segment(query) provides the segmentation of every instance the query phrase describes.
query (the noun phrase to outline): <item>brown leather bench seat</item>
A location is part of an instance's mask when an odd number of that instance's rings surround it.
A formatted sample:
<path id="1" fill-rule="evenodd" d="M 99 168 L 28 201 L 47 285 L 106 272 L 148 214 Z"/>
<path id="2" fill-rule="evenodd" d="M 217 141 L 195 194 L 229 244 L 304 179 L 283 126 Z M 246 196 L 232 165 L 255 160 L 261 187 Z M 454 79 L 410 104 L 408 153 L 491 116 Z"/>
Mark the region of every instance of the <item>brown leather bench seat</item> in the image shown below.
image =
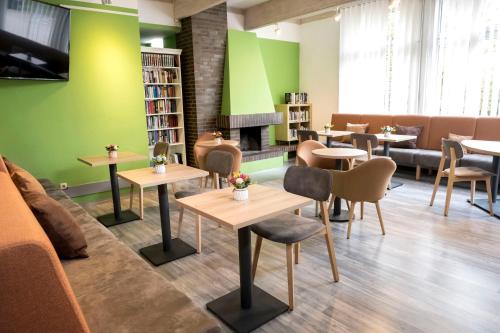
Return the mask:
<path id="1" fill-rule="evenodd" d="M 367 133 L 375 134 L 380 132 L 381 127 L 387 125 L 394 126 L 398 125 L 407 126 L 423 126 L 422 132 L 418 138 L 416 149 L 390 148 L 390 157 L 399 165 L 437 170 L 441 156 L 441 138 L 448 138 L 450 133 L 465 136 L 470 136 L 474 139 L 500 141 L 500 117 L 494 117 L 436 116 L 414 115 L 374 115 L 334 113 L 331 119 L 334 130 L 346 130 L 347 123 L 360 124 L 368 124 Z M 461 166 L 474 166 L 492 171 L 492 156 L 477 154 L 467 154 L 461 161 Z M 332 147 L 353 147 L 349 143 L 333 141 Z M 382 147 L 377 147 L 373 153 L 382 155 Z"/>

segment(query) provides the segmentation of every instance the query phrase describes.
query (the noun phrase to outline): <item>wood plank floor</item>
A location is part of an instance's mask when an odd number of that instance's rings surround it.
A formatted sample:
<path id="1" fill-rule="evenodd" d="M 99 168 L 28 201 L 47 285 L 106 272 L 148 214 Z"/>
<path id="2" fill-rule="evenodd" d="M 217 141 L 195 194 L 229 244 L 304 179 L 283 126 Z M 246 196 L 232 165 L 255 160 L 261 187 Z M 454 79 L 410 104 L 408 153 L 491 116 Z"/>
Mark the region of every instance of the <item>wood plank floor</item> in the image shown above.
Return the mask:
<path id="1" fill-rule="evenodd" d="M 334 283 L 330 271 L 326 246 L 321 235 L 302 243 L 301 262 L 295 268 L 295 310 L 281 316 L 260 328 L 257 332 L 463 332 L 494 333 L 500 332 L 500 221 L 467 204 L 468 191 L 457 187 L 453 194 L 449 217 L 442 216 L 445 191 L 441 186 L 434 207 L 428 206 L 433 184 L 424 181 L 416 182 L 409 179 L 400 179 L 406 184 L 389 192 L 381 204 L 387 235 L 382 237 L 373 204 L 366 204 L 364 221 L 355 220 L 350 241 L 346 239 L 347 224 L 332 224 L 341 282 Z M 206 303 L 237 288 L 239 283 L 237 244 L 236 234 L 203 219 L 203 252 L 156 268 L 165 277 L 203 309 Z M 135 251 L 142 247 L 161 241 L 157 195 L 154 189 L 145 193 L 145 220 L 112 227 L 111 232 Z M 287 288 L 285 248 L 264 240 L 255 284 L 287 303 Z M 282 187 L 284 168 L 254 174 L 254 180 L 271 186 Z M 85 203 L 84 207 L 95 216 L 112 210 L 111 200 Z M 182 238 L 194 246 L 194 219 L 192 214 L 186 212 Z M 173 234 L 177 229 L 178 209 L 170 195 Z M 196 189 L 197 181 L 179 184 L 177 189 Z M 313 217 L 314 205 L 304 209 L 303 215 Z M 477 198 L 485 197 L 484 192 L 479 192 Z M 129 200 L 123 195 L 124 207 Z"/>

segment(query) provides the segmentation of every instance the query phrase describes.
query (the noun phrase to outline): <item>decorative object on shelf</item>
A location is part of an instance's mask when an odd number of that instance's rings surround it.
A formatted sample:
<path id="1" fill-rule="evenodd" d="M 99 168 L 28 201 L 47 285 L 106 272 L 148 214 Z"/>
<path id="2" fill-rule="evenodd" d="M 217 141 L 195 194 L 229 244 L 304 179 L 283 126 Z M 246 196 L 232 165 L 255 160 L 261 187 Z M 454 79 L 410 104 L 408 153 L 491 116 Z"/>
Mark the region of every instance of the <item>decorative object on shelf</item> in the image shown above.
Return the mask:
<path id="1" fill-rule="evenodd" d="M 167 157 L 166 156 L 162 154 L 163 155 L 158 155 L 152 158 L 152 162 L 154 165 L 154 167 L 155 173 L 159 174 L 163 174 L 167 172 L 166 171 Z"/>
<path id="2" fill-rule="evenodd" d="M 109 152 L 108 153 L 109 158 L 113 158 L 113 159 L 118 157 L 118 154 L 119 146 L 115 144 L 110 144 L 106 146 L 105 145 L 105 149 Z"/>
<path id="3" fill-rule="evenodd" d="M 303 92 L 287 92 L 289 93 L 285 93 L 285 104 L 307 104 L 308 102 L 308 94 Z"/>
<path id="4" fill-rule="evenodd" d="M 251 183 L 250 176 L 239 172 L 234 172 L 229 178 L 229 183 L 234 187 L 233 192 L 233 199 L 237 201 L 244 201 L 248 200 L 249 196 L 248 187 Z"/>
<path id="5" fill-rule="evenodd" d="M 212 133 L 212 134 L 217 144 L 221 144 L 223 140 L 223 136 L 222 132 L 221 132 L 217 130 Z"/>
<path id="6" fill-rule="evenodd" d="M 297 134 L 299 130 L 312 130 L 312 104 L 279 104 L 275 106 L 276 112 L 281 112 L 283 116 L 283 122 L 275 127 L 276 129 L 276 140 L 289 145 L 292 141 L 297 141 L 298 139 Z"/>
<path id="7" fill-rule="evenodd" d="M 326 123 L 324 126 L 325 133 L 328 134 L 331 132 L 331 127 L 332 129 L 333 125 L 329 123 Z"/>
<path id="8" fill-rule="evenodd" d="M 391 133 L 395 132 L 396 129 L 394 127 L 387 125 L 382 127 L 381 126 L 381 130 L 385 137 L 389 137 Z"/>

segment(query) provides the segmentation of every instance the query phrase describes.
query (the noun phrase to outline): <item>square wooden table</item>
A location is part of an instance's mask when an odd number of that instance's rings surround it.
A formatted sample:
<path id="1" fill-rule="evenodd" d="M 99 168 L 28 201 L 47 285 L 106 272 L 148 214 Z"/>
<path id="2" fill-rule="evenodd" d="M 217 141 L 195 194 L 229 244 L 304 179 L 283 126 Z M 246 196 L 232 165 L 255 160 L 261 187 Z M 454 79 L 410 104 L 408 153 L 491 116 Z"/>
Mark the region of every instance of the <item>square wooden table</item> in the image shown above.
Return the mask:
<path id="1" fill-rule="evenodd" d="M 234 201 L 231 188 L 208 192 L 177 200 L 177 204 L 233 230 L 238 230 L 239 269 L 240 273 L 240 288 L 208 303 L 206 307 L 232 329 L 238 332 L 250 332 L 279 315 L 287 311 L 288 305 L 282 302 L 261 289 L 253 285 L 251 273 L 251 233 L 250 226 L 286 211 L 292 211 L 310 204 L 314 200 L 278 189 L 260 185 L 249 185 L 249 199 L 245 201 Z"/>
<path id="2" fill-rule="evenodd" d="M 417 136 L 409 135 L 391 134 L 388 136 L 386 136 L 382 133 L 376 134 L 376 135 L 379 142 L 383 142 L 383 155 L 387 157 L 390 157 L 390 145 L 391 143 L 395 143 L 413 140 L 417 140 Z M 391 181 L 389 188 L 390 189 L 391 189 L 402 186 L 403 184 L 404 183 L 395 182 Z"/>
<path id="3" fill-rule="evenodd" d="M 118 177 L 127 181 L 140 187 L 146 187 L 157 186 L 159 202 L 162 237 L 162 242 L 140 249 L 140 253 L 150 261 L 153 265 L 158 266 L 163 264 L 196 253 L 195 249 L 183 241 L 178 238 L 172 239 L 171 234 L 168 194 L 167 189 L 167 184 L 174 183 L 180 181 L 208 176 L 209 172 L 180 164 L 170 164 L 166 166 L 166 173 L 162 174 L 155 173 L 153 168 L 145 168 L 118 172 Z"/>
<path id="4" fill-rule="evenodd" d="M 327 147 L 330 147 L 331 141 L 332 139 L 347 136 L 348 136 L 354 133 L 350 131 L 340 131 L 332 130 L 328 132 L 324 131 L 317 131 L 318 136 L 323 136 L 327 138 Z"/>
<path id="5" fill-rule="evenodd" d="M 117 175 L 117 164 L 129 162 L 147 160 L 146 156 L 130 152 L 123 152 L 119 152 L 117 158 L 111 158 L 107 155 L 100 155 L 84 157 L 79 157 L 77 160 L 91 167 L 108 166 L 109 170 L 112 194 L 113 208 L 113 213 L 104 215 L 97 217 L 97 220 L 101 222 L 104 226 L 108 227 L 136 220 L 141 218 L 130 210 L 121 211 L 121 205 L 119 187 Z"/>

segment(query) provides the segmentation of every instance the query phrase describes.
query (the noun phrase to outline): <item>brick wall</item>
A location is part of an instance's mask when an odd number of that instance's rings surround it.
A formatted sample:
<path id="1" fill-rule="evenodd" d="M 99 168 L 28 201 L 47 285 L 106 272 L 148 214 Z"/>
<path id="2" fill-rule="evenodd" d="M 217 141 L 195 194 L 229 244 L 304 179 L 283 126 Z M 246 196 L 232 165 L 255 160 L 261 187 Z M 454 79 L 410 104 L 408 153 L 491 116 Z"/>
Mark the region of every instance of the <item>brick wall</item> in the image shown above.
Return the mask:
<path id="1" fill-rule="evenodd" d="M 224 63 L 227 35 L 227 11 L 226 4 L 224 3 L 195 15 L 181 20 L 181 32 L 176 35 L 177 47 L 182 49 L 181 61 L 185 131 L 186 137 L 187 160 L 189 165 L 194 165 L 193 146 L 199 134 L 209 131 L 213 131 L 216 127 L 216 118 L 221 109 L 224 73 Z"/>

